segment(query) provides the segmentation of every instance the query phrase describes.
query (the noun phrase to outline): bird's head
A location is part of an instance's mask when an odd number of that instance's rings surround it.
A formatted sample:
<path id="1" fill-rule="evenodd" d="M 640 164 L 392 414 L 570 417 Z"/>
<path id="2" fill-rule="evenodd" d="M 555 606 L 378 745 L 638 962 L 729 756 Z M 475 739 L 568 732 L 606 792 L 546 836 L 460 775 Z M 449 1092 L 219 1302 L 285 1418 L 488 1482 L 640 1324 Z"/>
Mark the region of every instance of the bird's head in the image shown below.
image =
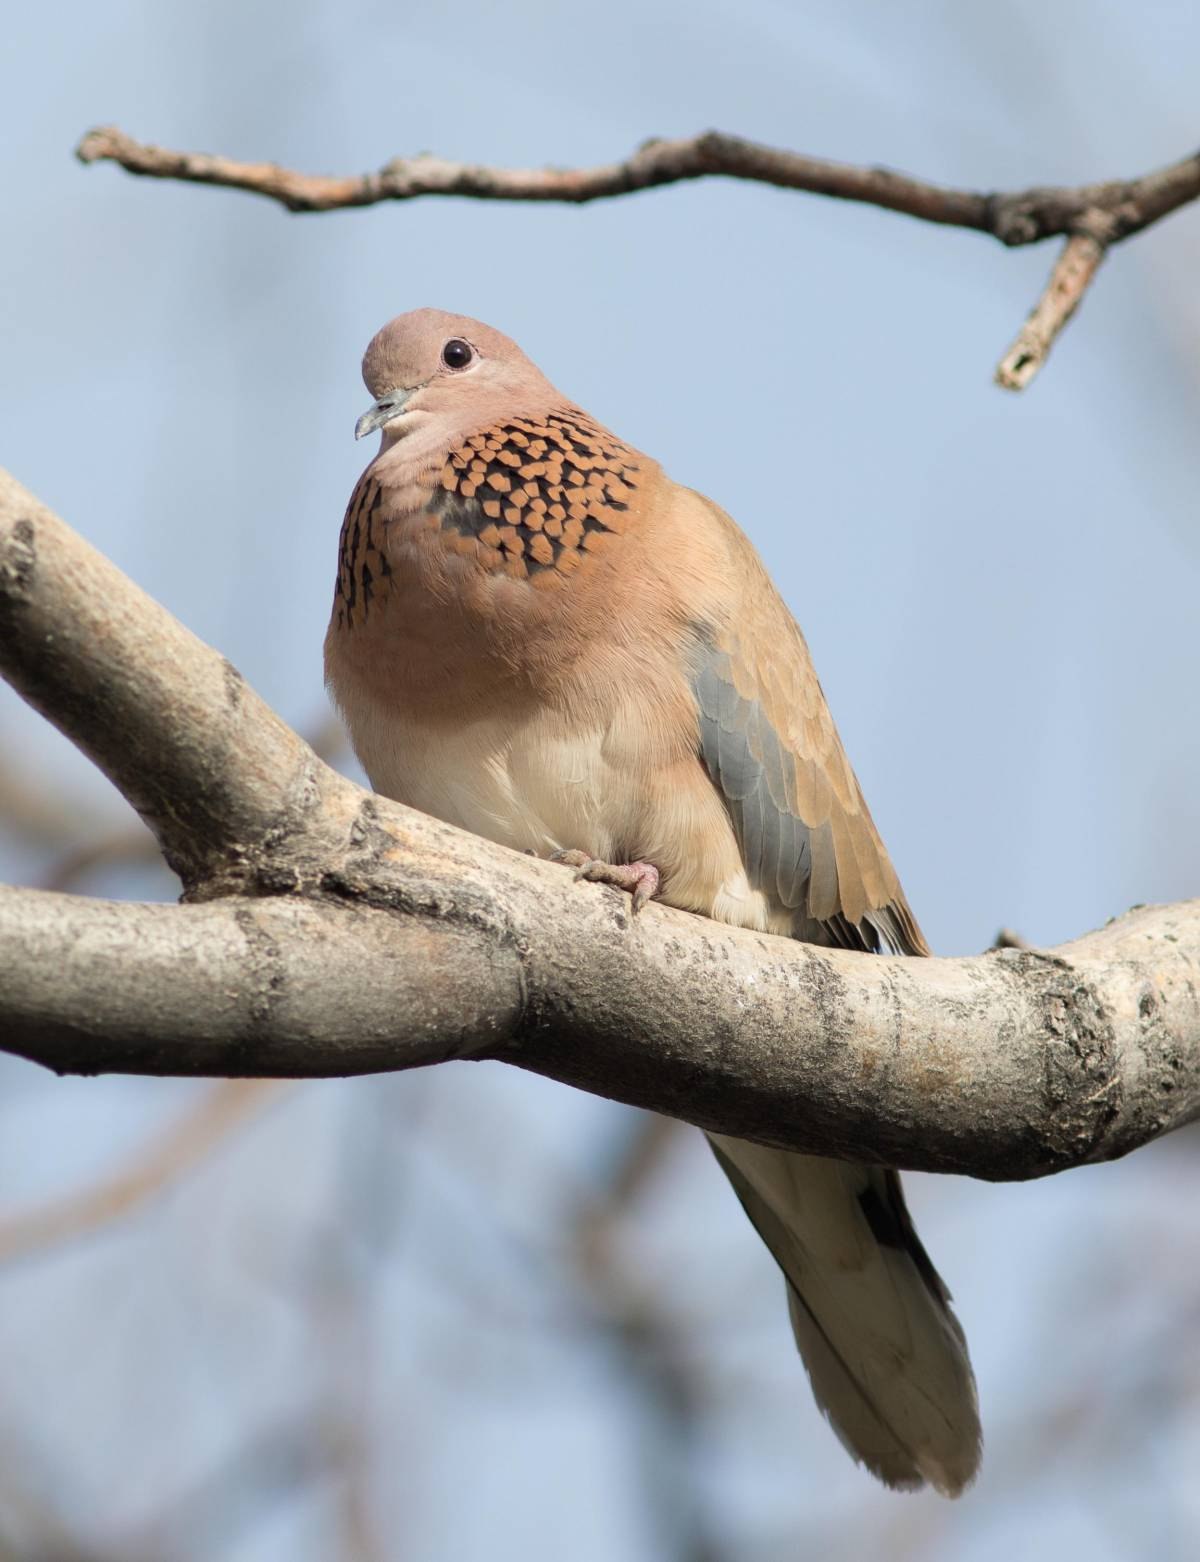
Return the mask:
<path id="1" fill-rule="evenodd" d="M 356 422 L 356 438 L 382 429 L 384 449 L 398 440 L 447 449 L 496 420 L 511 415 L 539 415 L 563 400 L 516 344 L 500 332 L 468 317 L 425 307 L 399 316 L 383 327 L 370 342 L 363 359 L 363 379 L 375 402 Z"/>

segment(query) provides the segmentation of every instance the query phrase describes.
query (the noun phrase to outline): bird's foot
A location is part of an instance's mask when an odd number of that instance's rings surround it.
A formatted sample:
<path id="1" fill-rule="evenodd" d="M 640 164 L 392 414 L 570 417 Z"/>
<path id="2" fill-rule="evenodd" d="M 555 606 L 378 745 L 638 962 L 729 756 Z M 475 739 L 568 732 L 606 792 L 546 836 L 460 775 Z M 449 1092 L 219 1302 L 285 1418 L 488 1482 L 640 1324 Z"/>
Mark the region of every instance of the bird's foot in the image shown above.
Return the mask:
<path id="1" fill-rule="evenodd" d="M 562 850 L 551 854 L 551 860 L 575 868 L 575 879 L 606 884 L 631 893 L 631 913 L 636 914 L 657 894 L 660 884 L 659 870 L 651 864 L 640 860 L 626 864 L 611 864 L 595 858 L 580 850 Z"/>

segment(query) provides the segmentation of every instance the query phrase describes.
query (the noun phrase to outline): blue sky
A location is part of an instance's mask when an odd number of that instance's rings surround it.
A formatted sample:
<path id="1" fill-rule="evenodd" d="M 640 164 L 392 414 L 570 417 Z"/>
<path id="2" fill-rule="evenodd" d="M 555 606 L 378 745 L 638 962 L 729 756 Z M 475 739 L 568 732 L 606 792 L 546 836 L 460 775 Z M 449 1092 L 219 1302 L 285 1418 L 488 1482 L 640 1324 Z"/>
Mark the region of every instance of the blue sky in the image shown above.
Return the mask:
<path id="1" fill-rule="evenodd" d="M 116 4 L 23 9 L 6 20 L 3 109 L 8 242 L 0 253 L 4 460 L 15 474 L 241 669 L 287 718 L 306 731 L 322 718 L 321 650 L 342 509 L 365 456 L 353 442 L 361 348 L 388 316 L 427 303 L 480 316 L 514 336 L 562 388 L 684 481 L 718 499 L 751 535 L 808 635 L 833 711 L 916 912 L 939 952 L 977 951 L 1002 923 L 1046 944 L 1080 934 L 1135 902 L 1184 898 L 1200 883 L 1200 726 L 1195 722 L 1200 212 L 1188 211 L 1113 254 L 1035 387 L 1018 398 L 992 388 L 991 370 L 1039 291 L 1053 257 L 876 211 L 715 180 L 574 210 L 438 200 L 302 218 L 239 194 L 154 183 L 71 159 L 79 134 L 104 121 L 163 144 L 348 173 L 409 151 L 519 166 L 607 161 L 647 138 L 711 127 L 982 189 L 1140 173 L 1191 149 L 1200 15 L 1180 3 L 744 3 L 557 5 Z M 530 1273 L 504 1270 L 511 1227 L 540 1240 L 563 1166 L 586 1182 L 623 1120 L 613 1108 L 491 1066 L 439 1070 L 435 1079 L 302 1087 L 135 1228 L 0 1276 L 0 1326 L 19 1332 L 6 1413 L 74 1501 L 114 1528 L 217 1455 L 251 1419 L 292 1403 L 310 1350 L 282 1302 L 245 1271 L 246 1232 L 319 1230 L 348 1122 L 420 1099 L 421 1145 L 391 1146 L 408 1215 L 370 1300 L 377 1521 L 426 1558 L 664 1556 L 637 1500 L 630 1410 L 602 1347 L 539 1339 Z M 863 1555 L 863 1535 L 903 1556 L 1139 1555 L 1119 1519 L 1126 1483 L 1154 1493 L 1161 1555 L 1183 1554 L 1200 1415 L 1185 1395 L 1160 1445 L 1130 1410 L 1111 1358 L 1153 1362 L 1164 1330 L 1195 1307 L 1198 1272 L 1179 1255 L 1194 1219 L 1170 1197 L 1185 1140 L 1112 1167 L 1022 1189 L 915 1181 L 923 1233 L 956 1292 L 979 1367 L 989 1451 L 980 1488 L 953 1511 L 875 1493 L 819 1423 L 788 1347 L 778 1285 L 698 1147 L 682 1139 L 639 1230 L 649 1272 L 713 1306 L 679 1325 L 712 1377 L 699 1484 L 739 1557 Z M 76 1185 L 180 1109 L 197 1087 L 132 1081 L 58 1082 L 8 1061 L 0 1175 L 9 1204 Z M 8 765 L 64 803 L 67 837 L 121 824 L 129 811 L 66 743 L 2 690 L 0 748 Z M 231 1557 L 323 1557 L 320 1495 L 284 1503 Z M 483 1286 L 497 1266 L 521 1326 L 478 1330 L 444 1270 Z M 0 824 L 0 877 L 39 883 L 48 853 Z M 124 868 L 86 881 L 92 893 L 169 895 L 167 878 Z M 1086 1386 L 1097 1402 L 1041 1459 L 1027 1451 Z M 100 1353 L 87 1295 L 118 1311 L 124 1330 Z"/>

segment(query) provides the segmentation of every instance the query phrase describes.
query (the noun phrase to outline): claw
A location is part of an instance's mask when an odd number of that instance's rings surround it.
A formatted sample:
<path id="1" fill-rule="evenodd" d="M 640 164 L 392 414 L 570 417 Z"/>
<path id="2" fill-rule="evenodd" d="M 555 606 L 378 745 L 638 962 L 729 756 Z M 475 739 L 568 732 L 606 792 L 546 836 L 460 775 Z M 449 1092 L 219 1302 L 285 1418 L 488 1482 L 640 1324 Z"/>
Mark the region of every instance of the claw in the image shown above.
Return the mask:
<path id="1" fill-rule="evenodd" d="M 631 915 L 637 915 L 642 909 L 658 892 L 660 881 L 659 871 L 649 864 L 639 864 L 635 865 L 645 871 L 640 875 L 631 899 Z"/>
<path id="2" fill-rule="evenodd" d="M 570 849 L 553 852 L 549 860 L 575 868 L 575 882 L 582 880 L 606 884 L 631 894 L 631 914 L 635 915 L 657 894 L 660 884 L 660 873 L 652 864 L 641 861 L 625 864 L 609 864 L 577 849 Z"/>
<path id="3" fill-rule="evenodd" d="M 586 853 L 576 849 L 556 850 L 550 854 L 549 861 L 577 868 L 576 878 L 580 877 L 585 869 L 596 860 Z"/>

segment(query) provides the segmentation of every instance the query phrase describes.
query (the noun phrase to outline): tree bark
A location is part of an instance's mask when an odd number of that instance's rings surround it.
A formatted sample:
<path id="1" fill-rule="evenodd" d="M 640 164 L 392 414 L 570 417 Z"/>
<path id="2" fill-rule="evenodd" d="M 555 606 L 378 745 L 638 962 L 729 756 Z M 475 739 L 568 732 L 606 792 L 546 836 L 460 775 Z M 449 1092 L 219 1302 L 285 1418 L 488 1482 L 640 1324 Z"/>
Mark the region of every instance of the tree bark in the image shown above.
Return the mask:
<path id="1" fill-rule="evenodd" d="M 827 950 L 740 930 L 654 904 L 634 920 L 626 897 L 367 793 L 326 766 L 249 688 L 239 675 L 6 475 L 0 473 L 0 667 L 23 695 L 89 754 L 137 807 L 185 884 L 183 906 L 132 905 L 19 889 L 0 889 L 0 1046 L 63 1072 L 311 1076 L 406 1068 L 454 1058 L 501 1059 L 591 1091 L 727 1133 L 810 1152 L 999 1179 L 1021 1179 L 1120 1155 L 1200 1114 L 1200 902 L 1134 911 L 1101 931 L 1052 951 L 1006 949 L 967 959 L 901 959 Z"/>

